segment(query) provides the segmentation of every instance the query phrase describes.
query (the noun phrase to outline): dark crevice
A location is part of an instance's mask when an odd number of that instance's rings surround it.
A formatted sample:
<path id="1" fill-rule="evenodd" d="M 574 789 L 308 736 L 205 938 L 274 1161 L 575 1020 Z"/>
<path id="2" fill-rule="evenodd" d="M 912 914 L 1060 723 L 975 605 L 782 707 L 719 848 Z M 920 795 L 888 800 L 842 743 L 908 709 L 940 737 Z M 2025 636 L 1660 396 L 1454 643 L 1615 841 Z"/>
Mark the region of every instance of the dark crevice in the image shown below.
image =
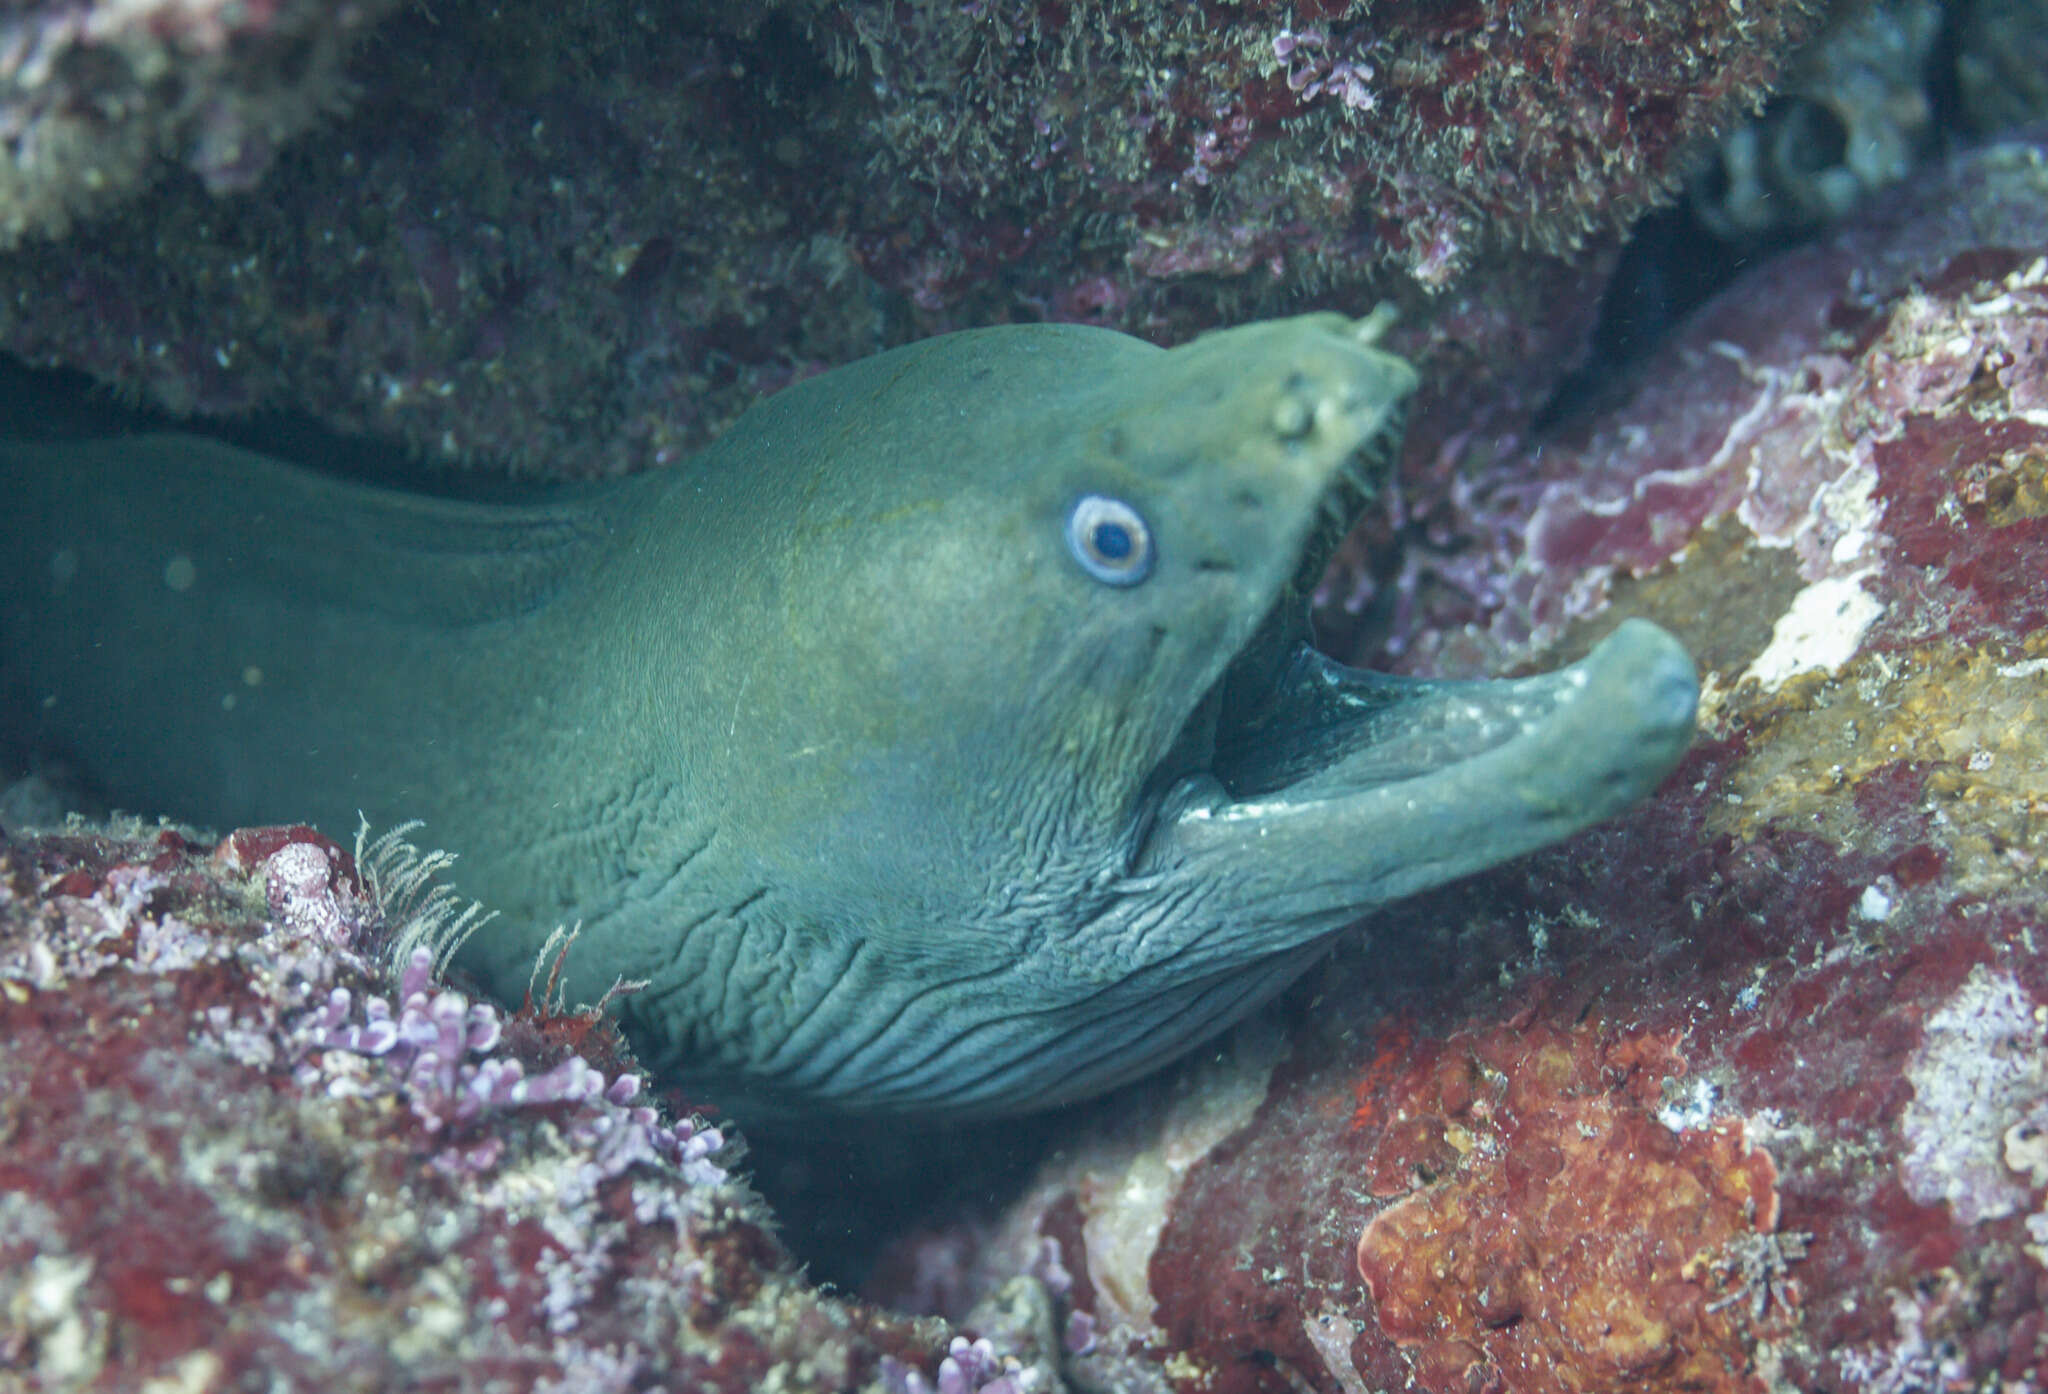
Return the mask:
<path id="1" fill-rule="evenodd" d="M 128 400 L 78 370 L 31 366 L 0 352 L 0 442 L 46 443 L 168 431 L 189 433 L 288 461 L 324 474 L 441 497 L 477 500 L 532 498 L 547 487 L 492 472 L 487 465 L 460 469 L 415 456 L 394 442 L 336 432 L 302 413 L 268 410 L 237 417 L 180 417 Z"/>

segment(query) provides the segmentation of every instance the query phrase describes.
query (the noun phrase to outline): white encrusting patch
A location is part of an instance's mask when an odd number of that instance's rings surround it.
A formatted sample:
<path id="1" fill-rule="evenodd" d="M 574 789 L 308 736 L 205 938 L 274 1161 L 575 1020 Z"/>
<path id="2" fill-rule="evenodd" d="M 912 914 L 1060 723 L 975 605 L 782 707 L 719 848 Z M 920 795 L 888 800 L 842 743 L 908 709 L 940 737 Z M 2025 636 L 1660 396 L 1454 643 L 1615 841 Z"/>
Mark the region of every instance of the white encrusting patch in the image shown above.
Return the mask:
<path id="1" fill-rule="evenodd" d="M 1701 1131 L 1711 1126 L 1720 1112 L 1720 1089 L 1714 1082 L 1702 1076 L 1695 1076 L 1689 1084 L 1666 1096 L 1655 1113 L 1658 1121 L 1674 1134 Z"/>
<path id="2" fill-rule="evenodd" d="M 1775 623 L 1771 642 L 1742 675 L 1758 682 L 1766 691 L 1774 690 L 1797 673 L 1816 669 L 1834 672 L 1854 656 L 1873 623 L 1883 614 L 1884 606 L 1864 589 L 1861 581 L 1873 572 L 1866 569 L 1845 576 L 1824 578 L 1803 588 Z"/>

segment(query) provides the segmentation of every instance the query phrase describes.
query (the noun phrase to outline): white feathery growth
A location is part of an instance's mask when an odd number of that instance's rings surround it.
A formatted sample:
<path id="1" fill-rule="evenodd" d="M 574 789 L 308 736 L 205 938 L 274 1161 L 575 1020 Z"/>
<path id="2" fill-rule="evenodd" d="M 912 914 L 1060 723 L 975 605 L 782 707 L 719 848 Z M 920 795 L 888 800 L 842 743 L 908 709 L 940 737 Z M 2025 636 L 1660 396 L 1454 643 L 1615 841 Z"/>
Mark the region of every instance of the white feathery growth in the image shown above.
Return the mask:
<path id="1" fill-rule="evenodd" d="M 456 854 L 441 850 L 424 851 L 407 838 L 424 824 L 418 818 L 404 822 L 371 839 L 368 819 L 360 813 L 354 849 L 357 870 L 369 898 L 392 928 L 387 963 L 394 976 L 403 968 L 417 947 L 426 946 L 432 954 L 436 977 L 444 976 L 450 959 L 469 937 L 498 914 L 474 899 L 464 902 L 452 886 L 435 880 L 456 862 Z"/>

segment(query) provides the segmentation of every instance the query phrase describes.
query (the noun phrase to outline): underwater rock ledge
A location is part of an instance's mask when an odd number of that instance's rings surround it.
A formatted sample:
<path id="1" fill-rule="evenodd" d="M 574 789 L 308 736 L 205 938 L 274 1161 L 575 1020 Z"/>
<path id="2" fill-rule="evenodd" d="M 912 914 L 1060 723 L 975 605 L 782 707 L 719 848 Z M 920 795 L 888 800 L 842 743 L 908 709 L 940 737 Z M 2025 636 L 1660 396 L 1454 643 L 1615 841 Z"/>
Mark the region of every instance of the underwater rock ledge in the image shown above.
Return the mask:
<path id="1" fill-rule="evenodd" d="M 1047 1391 L 1060 1385 L 1037 1372 L 1053 1342 L 1042 1287 L 1025 1282 L 981 1318 L 978 1347 L 940 1322 L 901 1317 L 817 1291 L 779 1244 L 764 1205 L 726 1169 L 736 1149 L 700 1119 L 644 1099 L 641 1076 L 601 1015 L 533 1004 L 508 1015 L 449 988 L 422 947 L 387 971 L 382 955 L 422 907 L 417 859 L 374 847 L 363 862 L 306 828 L 242 829 L 209 848 L 176 829 L 132 824 L 0 838 L 0 1389 L 604 1390 L 911 1389 L 953 1367 Z"/>
<path id="2" fill-rule="evenodd" d="M 759 397 L 829 367 L 948 329 L 1037 320 L 1095 323 L 1175 344 L 1203 330 L 1320 305 L 1359 315 L 1381 298 L 1403 299 L 1420 331 L 1401 349 L 1444 380 L 1503 377 L 1536 401 L 1580 349 L 1600 268 L 1571 265 L 1572 248 L 1612 244 L 1637 213 L 1668 196 L 1690 152 L 1757 100 L 1821 8 L 1807 0 L 1677 6 L 1653 0 L 1188 5 L 1146 0 L 1011 5 L 792 0 L 749 5 L 567 6 L 517 0 L 394 13 L 348 67 L 350 110 L 260 161 L 261 190 L 223 197 L 202 178 L 169 177 L 111 217 L 0 254 L 0 347 L 39 365 L 76 367 L 129 398 L 180 415 L 295 409 L 338 431 L 382 437 L 424 457 L 562 479 L 648 468 L 704 445 Z M 10 129 L 7 32 L 0 25 L 0 133 Z M 7 220 L 7 162 L 0 158 L 0 230 Z"/>

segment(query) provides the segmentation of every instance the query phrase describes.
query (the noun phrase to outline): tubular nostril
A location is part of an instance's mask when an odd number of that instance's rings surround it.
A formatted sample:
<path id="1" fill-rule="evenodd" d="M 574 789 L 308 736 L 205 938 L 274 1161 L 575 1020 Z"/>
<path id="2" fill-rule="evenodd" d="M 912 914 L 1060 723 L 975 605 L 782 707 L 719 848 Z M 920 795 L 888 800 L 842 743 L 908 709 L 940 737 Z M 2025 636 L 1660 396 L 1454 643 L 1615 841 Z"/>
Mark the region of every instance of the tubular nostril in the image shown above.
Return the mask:
<path id="1" fill-rule="evenodd" d="M 1283 439 L 1296 439 L 1307 433 L 1314 423 L 1314 414 L 1308 404 L 1299 397 L 1290 395 L 1281 399 L 1275 406 L 1272 417 L 1272 430 Z"/>
<path id="2" fill-rule="evenodd" d="M 1265 500 L 1257 493 L 1249 489 L 1242 489 L 1235 492 L 1231 498 L 1232 505 L 1247 511 L 1258 511 L 1263 509 Z"/>

